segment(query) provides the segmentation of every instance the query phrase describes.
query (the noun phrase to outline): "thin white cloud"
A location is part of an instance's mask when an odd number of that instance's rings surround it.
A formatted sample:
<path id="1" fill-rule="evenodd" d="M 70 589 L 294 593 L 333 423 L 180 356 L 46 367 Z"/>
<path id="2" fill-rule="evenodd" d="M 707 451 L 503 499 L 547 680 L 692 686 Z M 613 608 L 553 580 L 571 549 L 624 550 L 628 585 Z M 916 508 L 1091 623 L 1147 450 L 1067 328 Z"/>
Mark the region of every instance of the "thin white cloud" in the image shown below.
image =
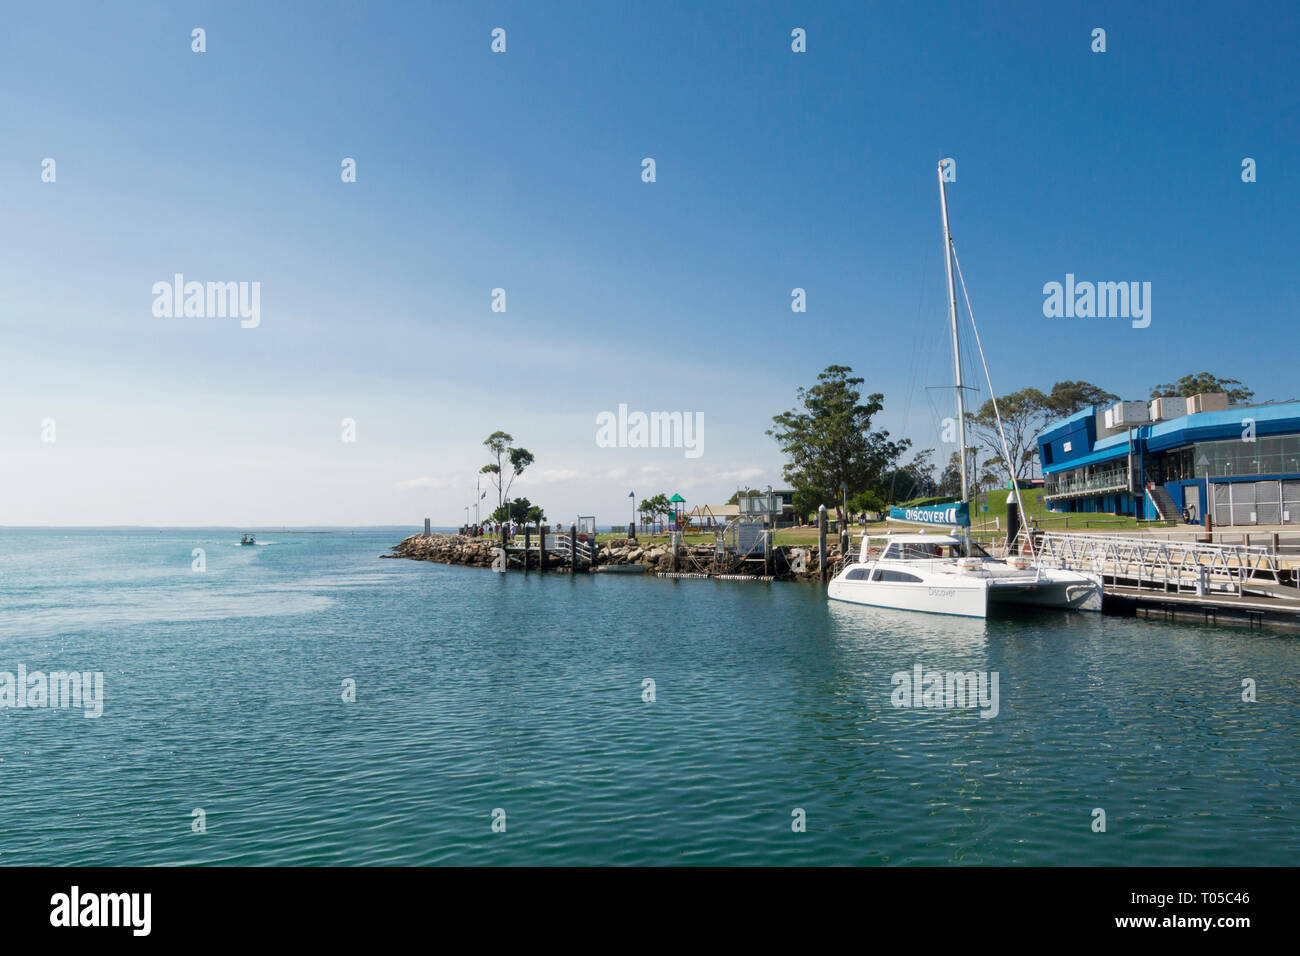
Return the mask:
<path id="1" fill-rule="evenodd" d="M 396 487 L 403 490 L 416 489 L 442 489 L 452 487 L 452 483 L 449 479 L 423 476 L 416 478 L 401 480 L 394 483 Z"/>
<path id="2" fill-rule="evenodd" d="M 538 485 L 564 483 L 585 478 L 591 477 L 590 473 L 567 469 L 542 469 L 540 470 L 527 470 L 515 480 L 516 485 Z"/>

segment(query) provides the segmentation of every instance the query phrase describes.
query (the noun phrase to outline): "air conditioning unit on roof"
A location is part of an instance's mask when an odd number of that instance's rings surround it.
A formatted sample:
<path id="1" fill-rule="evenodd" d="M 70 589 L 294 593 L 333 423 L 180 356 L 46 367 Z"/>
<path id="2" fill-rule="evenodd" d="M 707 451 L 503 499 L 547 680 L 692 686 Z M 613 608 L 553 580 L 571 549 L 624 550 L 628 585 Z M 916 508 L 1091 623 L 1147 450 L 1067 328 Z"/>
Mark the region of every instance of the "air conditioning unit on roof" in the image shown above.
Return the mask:
<path id="1" fill-rule="evenodd" d="M 1150 423 L 1150 410 L 1146 402 L 1130 401 L 1132 402 L 1119 402 L 1105 410 L 1104 423 L 1106 428 L 1113 429 L 1132 427 Z"/>

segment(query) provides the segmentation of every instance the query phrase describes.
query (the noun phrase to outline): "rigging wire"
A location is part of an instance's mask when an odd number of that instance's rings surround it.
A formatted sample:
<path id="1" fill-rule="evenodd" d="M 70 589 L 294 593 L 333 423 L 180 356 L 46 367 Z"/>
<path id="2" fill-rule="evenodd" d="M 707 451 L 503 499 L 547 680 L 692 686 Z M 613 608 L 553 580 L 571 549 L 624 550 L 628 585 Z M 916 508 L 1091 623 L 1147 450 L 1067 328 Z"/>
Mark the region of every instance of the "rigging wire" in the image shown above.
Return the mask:
<path id="1" fill-rule="evenodd" d="M 959 279 L 986 380 L 990 390 L 990 396 L 1000 438 L 1004 460 L 1007 465 L 1012 487 L 1011 492 L 1014 496 L 1023 532 L 1029 544 L 1031 557 L 1035 558 L 1032 535 L 1027 532 L 1028 526 L 1015 470 L 1012 463 L 995 392 L 993 388 L 985 355 L 957 255 L 954 241 L 950 239 L 953 261 Z M 1012 543 L 1008 541 L 1008 550 Z"/>

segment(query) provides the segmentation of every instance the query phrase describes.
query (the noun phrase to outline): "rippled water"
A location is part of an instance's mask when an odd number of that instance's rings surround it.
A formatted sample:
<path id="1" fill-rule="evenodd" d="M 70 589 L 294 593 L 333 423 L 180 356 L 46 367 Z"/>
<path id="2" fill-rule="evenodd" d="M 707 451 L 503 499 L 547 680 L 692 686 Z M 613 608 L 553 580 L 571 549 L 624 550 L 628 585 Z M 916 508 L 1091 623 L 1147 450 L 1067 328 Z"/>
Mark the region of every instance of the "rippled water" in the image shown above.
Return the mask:
<path id="1" fill-rule="evenodd" d="M 1294 864 L 1300 843 L 1300 638 L 1283 633 L 1056 613 L 986 623 L 828 605 L 820 588 L 803 585 L 524 574 L 378 559 L 404 530 L 266 535 L 264 546 L 240 549 L 237 532 L 173 531 L 0 531 L 0 669 L 103 671 L 106 689 L 102 718 L 64 710 L 0 709 L 0 864 L 943 864 Z M 1000 714 L 892 707 L 891 675 L 920 663 L 929 671 L 998 671 Z M 1241 701 L 1242 679 L 1257 681 L 1258 702 Z M 206 572 L 191 571 L 192 548 L 206 549 Z M 207 833 L 191 832 L 193 809 L 206 811 Z M 793 809 L 807 812 L 807 833 L 792 832 Z M 1091 832 L 1095 807 L 1107 813 L 1106 833 Z M 356 703 L 341 700 L 345 678 L 356 680 Z M 506 811 L 506 833 L 491 830 L 495 808 Z M 655 681 L 655 702 L 642 701 L 644 679 Z"/>

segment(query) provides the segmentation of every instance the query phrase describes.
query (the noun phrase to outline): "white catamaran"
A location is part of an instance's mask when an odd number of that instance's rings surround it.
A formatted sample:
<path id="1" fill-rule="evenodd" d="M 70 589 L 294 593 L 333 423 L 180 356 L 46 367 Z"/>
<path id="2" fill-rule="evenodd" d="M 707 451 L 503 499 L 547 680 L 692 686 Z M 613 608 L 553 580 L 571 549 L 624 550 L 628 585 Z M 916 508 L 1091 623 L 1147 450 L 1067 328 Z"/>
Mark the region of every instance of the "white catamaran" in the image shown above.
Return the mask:
<path id="1" fill-rule="evenodd" d="M 922 522 L 962 524 L 961 531 L 948 534 L 915 534 L 864 536 L 858 563 L 848 563 L 828 586 L 828 598 L 862 605 L 982 618 L 1001 608 L 1032 606 L 1095 611 L 1101 610 L 1102 586 L 1099 578 L 1067 570 L 1043 566 L 1032 555 L 1032 536 L 1026 533 L 1027 555 L 1013 554 L 1006 560 L 996 560 L 970 539 L 968 528 L 969 494 L 967 486 L 965 416 L 953 266 L 954 262 L 942 165 L 939 166 L 939 180 L 955 376 L 962 506 L 946 506 L 915 515 Z"/>
<path id="2" fill-rule="evenodd" d="M 994 559 L 966 536 L 921 533 L 864 537 L 859 562 L 847 565 L 829 584 L 828 594 L 831 599 L 880 607 L 983 618 L 1001 609 L 1030 606 L 1097 611 L 1101 608 L 1101 582 L 1074 571 L 1037 566 L 1031 558 L 1015 556 L 1006 561 Z"/>

